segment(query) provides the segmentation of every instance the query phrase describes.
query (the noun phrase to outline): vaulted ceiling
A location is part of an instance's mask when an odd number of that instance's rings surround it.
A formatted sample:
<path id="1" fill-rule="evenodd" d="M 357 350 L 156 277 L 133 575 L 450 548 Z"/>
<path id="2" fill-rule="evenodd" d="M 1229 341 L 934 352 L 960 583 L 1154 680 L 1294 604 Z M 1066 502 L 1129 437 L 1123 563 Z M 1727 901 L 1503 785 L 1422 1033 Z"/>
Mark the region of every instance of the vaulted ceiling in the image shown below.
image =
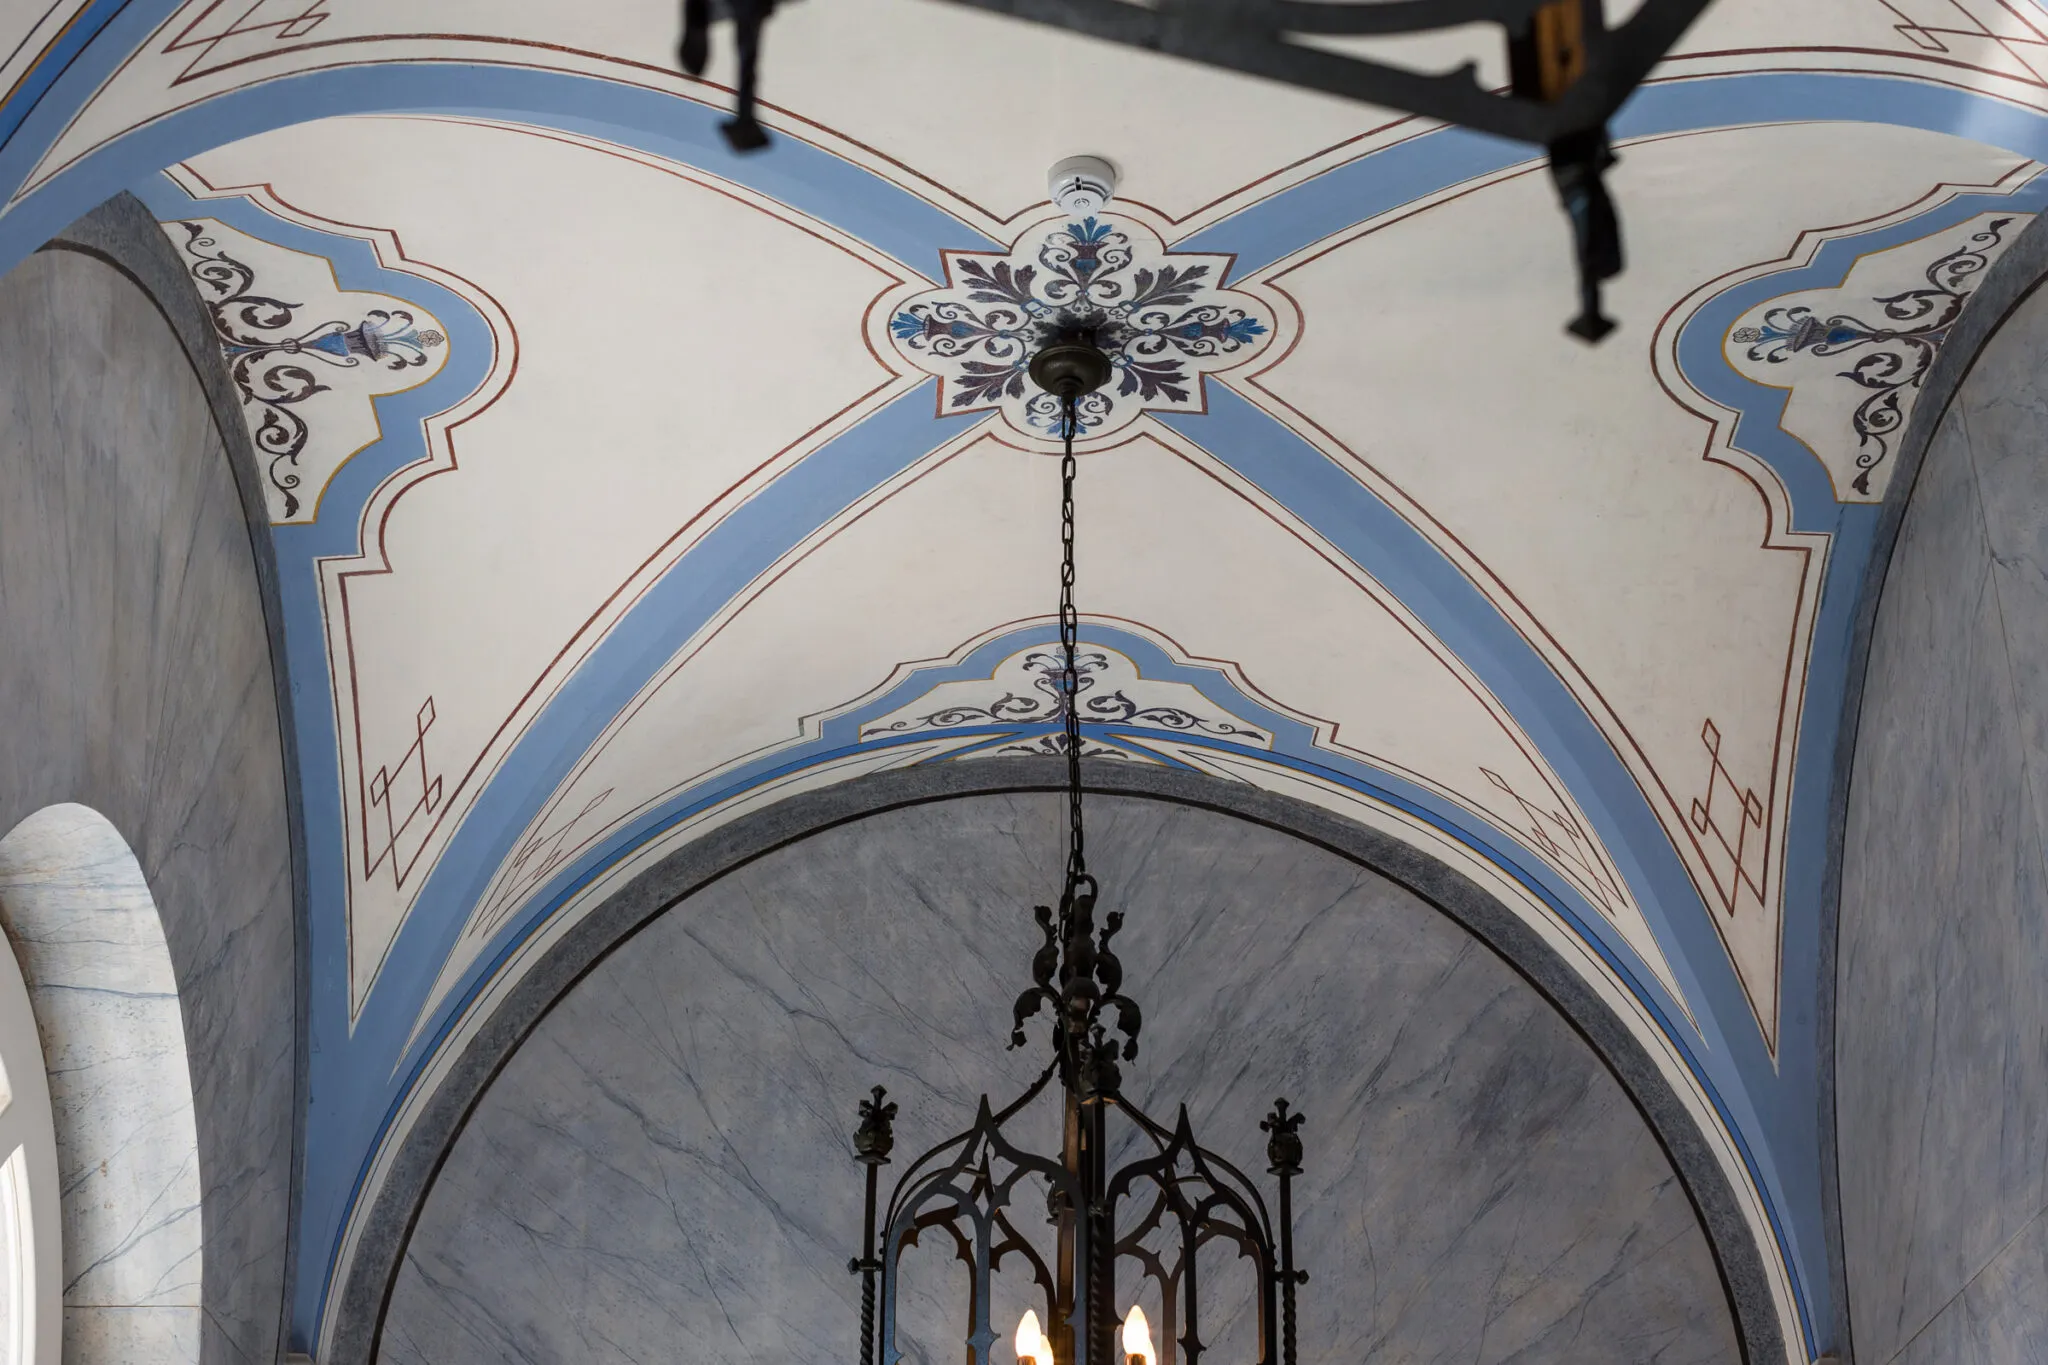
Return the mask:
<path id="1" fill-rule="evenodd" d="M 1787 1339 L 1807 1341 L 1829 1312 L 1813 1114 L 1819 892 L 1851 615 L 1900 432 L 1946 320 L 2048 197 L 2048 13 L 2031 0 L 1719 0 L 1618 117 L 1615 173 L 1630 262 L 1609 296 L 1622 331 L 1593 349 L 1562 333 L 1575 298 L 1565 225 L 1531 149 L 919 0 L 809 0 L 777 13 L 765 44 L 768 151 L 736 157 L 716 133 L 730 94 L 672 70 L 672 6 L 459 0 L 18 0 L 0 12 L 0 269 L 109 194 L 130 189 L 156 213 L 215 318 L 265 469 L 306 820 L 313 1058 L 295 1331 L 312 1340 L 380 1162 L 449 1048 L 555 935 L 662 852 L 779 797 L 875 770 L 1043 748 L 1055 726 L 1043 652 L 1052 638 L 1057 470 L 1041 413 L 1010 394 L 1002 312 L 1073 289 L 1160 291 L 1157 356 L 1125 367 L 1083 443 L 1079 548 L 1093 753 L 1213 774 L 1308 800 L 1413 843 L 1481 882 L 1527 920 L 1628 1020 L 1709 1131 L 1771 1268 Z M 1080 222 L 1043 201 L 1046 166 L 1077 151 L 1111 157 L 1123 181 L 1106 213 Z M 1456 32 L 1400 51 L 1426 65 L 1494 55 Z"/>

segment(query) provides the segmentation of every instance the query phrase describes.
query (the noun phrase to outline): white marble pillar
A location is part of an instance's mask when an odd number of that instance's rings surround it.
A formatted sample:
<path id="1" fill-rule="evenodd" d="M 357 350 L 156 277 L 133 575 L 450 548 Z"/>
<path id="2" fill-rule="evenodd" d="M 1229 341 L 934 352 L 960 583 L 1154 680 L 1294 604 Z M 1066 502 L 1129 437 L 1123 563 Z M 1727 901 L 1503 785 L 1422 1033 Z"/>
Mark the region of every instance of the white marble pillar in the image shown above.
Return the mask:
<path id="1" fill-rule="evenodd" d="M 59 805 L 40 810 L 0 841 L 0 918 L 27 982 L 46 1061 L 56 1130 L 62 1208 L 65 1365 L 167 1365 L 198 1360 L 201 1331 L 201 1212 L 192 1093 L 176 984 L 156 908 L 134 857 L 116 829 L 82 805 Z"/>

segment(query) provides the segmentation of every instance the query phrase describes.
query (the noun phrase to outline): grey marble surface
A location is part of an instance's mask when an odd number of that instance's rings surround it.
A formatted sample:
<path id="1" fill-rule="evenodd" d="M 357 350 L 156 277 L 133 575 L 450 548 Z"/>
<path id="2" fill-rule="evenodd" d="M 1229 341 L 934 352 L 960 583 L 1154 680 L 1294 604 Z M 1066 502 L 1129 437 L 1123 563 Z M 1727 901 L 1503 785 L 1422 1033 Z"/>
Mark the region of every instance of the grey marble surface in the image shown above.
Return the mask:
<path id="1" fill-rule="evenodd" d="M 200 1348 L 202 1219 L 192 1097 L 176 983 L 156 908 L 131 851 L 102 816 L 74 803 L 46 807 L 0 839 L 0 920 L 28 987 L 50 1086 L 60 1183 L 66 1359 L 77 1363 L 139 1358 L 171 1365 L 198 1361 Z"/>
<path id="2" fill-rule="evenodd" d="M 1006 1053 L 1004 1013 L 1034 945 L 1022 889 L 1048 887 L 1057 873 L 1057 801 L 1045 796 L 981 796 L 892 811 L 808 838 L 718 881 L 622 944 L 565 997 L 501 1071 L 442 1169 L 408 1248 L 387 1315 L 380 1359 L 398 1365 L 521 1360 L 838 1359 L 851 1342 L 857 1290 L 844 1268 L 858 1233 L 859 1187 L 845 1144 L 856 1101 L 877 1081 L 902 1102 L 901 1148 L 929 1143 L 970 1114 L 976 1094 L 1022 1084 L 1038 1053 Z M 1736 1361 L 1726 1296 L 1687 1197 L 1632 1104 L 1571 1028 L 1512 970 L 1443 916 L 1375 874 L 1291 837 L 1229 817 L 1155 801 L 1115 798 L 1094 803 L 1090 861 L 1130 920 L 1123 940 L 1130 979 L 1148 1008 L 1143 1053 L 1125 1077 L 1133 1097 L 1186 1098 L 1204 1140 L 1260 1169 L 1257 1119 L 1281 1090 L 1308 1109 L 1310 1162 L 1302 1187 L 1303 1333 L 1314 1358 L 1391 1362 Z M 926 1339 L 914 1359 L 953 1359 L 957 1343 Z"/>
<path id="3" fill-rule="evenodd" d="M 2041 1286 L 2048 1281 L 2048 1216 L 2036 1215 L 1908 1342 L 1896 1359 L 1903 1365 L 2010 1365 L 2048 1360 L 2048 1314 L 2042 1311 Z"/>
<path id="4" fill-rule="evenodd" d="M 2042 457 L 2048 414 L 2038 363 L 2048 336 L 2048 296 L 2035 293 L 1990 341 L 1930 442 L 1877 611 L 1845 831 L 1837 971 L 1836 1096 L 1843 1243 L 1856 1357 L 1864 1365 L 1938 1359 L 2031 1362 L 2044 1356 L 2015 1346 L 2048 1331 L 2048 1277 L 2025 1250 L 2048 1196 L 2048 893 L 2041 780 L 2048 751 L 2048 487 Z"/>
<path id="5" fill-rule="evenodd" d="M 0 281 L 0 710 L 8 719 L 8 742 L 0 745 L 0 833 L 53 802 L 79 802 L 106 816 L 133 849 L 159 909 L 178 982 L 195 1094 L 204 1230 L 202 1357 L 210 1362 L 276 1359 L 286 1261 L 296 1089 L 296 983 L 292 867 L 281 739 L 267 630 L 243 501 L 199 381 L 161 313 L 112 265 L 74 252 L 34 255 Z"/>
<path id="6" fill-rule="evenodd" d="M 1834 1047 L 1836 1032 L 1837 945 L 1843 885 L 1842 867 L 1858 730 L 1877 611 L 1904 519 L 1933 438 L 1946 422 L 1950 405 L 1985 353 L 1985 346 L 2048 274 L 2048 217 L 2036 217 L 1974 283 L 1967 305 L 1949 329 L 1927 372 L 1919 380 L 1920 395 L 1906 428 L 1897 434 L 1888 458 L 1895 464 L 1872 538 L 1873 552 L 1863 571 L 1849 644 L 1847 673 L 1839 702 L 1840 729 L 1828 799 L 1828 844 L 1822 890 L 1817 907 L 1820 948 L 1817 1006 L 1822 1082 L 1819 1119 L 1824 1153 L 1838 1148 Z M 1849 1294 L 1842 1239 L 1840 1171 L 1835 1161 L 1822 1162 L 1822 1213 L 1830 1232 L 1827 1249 L 1835 1319 L 1831 1340 L 1839 1344 L 1847 1338 Z"/>

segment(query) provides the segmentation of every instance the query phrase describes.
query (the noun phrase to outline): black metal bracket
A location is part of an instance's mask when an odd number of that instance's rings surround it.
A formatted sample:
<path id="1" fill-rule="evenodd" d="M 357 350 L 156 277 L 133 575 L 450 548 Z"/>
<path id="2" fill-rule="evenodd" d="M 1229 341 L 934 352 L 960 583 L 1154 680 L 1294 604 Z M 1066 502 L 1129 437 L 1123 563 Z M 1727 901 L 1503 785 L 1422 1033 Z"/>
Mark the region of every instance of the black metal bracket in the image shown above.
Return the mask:
<path id="1" fill-rule="evenodd" d="M 689 76 L 701 76 L 709 60 L 709 28 L 716 19 L 729 18 L 733 21 L 738 63 L 738 86 L 735 116 L 721 124 L 721 131 L 732 150 L 739 153 L 758 151 L 770 143 L 769 133 L 759 124 L 756 113 L 757 76 L 760 44 L 764 24 L 773 11 L 777 0 L 682 0 L 683 27 L 678 49 L 679 64 Z"/>
<path id="2" fill-rule="evenodd" d="M 1600 284 L 1620 272 L 1623 261 L 1618 217 L 1603 177 L 1614 161 L 1605 130 L 1609 119 L 1711 0 L 1646 0 L 1632 17 L 1612 29 L 1605 27 L 1599 0 L 1152 0 L 945 0 L 962 5 L 1542 146 L 1573 231 L 1582 309 L 1567 330 L 1595 343 L 1615 327 L 1601 312 Z M 1511 83 L 1503 92 L 1482 87 L 1471 62 L 1448 73 L 1422 73 L 1310 44 L 1316 38 L 1394 36 L 1483 22 L 1499 25 L 1509 47 Z"/>
<path id="3" fill-rule="evenodd" d="M 1547 147 L 1574 133 L 1600 128 L 1711 0 L 1647 0 L 1631 18 L 1612 30 L 1597 22 L 1598 5 L 1588 4 L 1594 21 L 1583 25 L 1584 68 L 1567 87 L 1548 100 L 1527 89 L 1495 92 L 1480 85 L 1473 64 L 1442 74 L 1421 73 L 1307 44 L 1299 38 L 1393 36 L 1484 22 L 1497 23 L 1511 39 L 1530 32 L 1539 13 L 1557 0 L 1162 0 L 1144 6 L 1124 0 L 944 0 L 948 2 L 1038 23 Z"/>

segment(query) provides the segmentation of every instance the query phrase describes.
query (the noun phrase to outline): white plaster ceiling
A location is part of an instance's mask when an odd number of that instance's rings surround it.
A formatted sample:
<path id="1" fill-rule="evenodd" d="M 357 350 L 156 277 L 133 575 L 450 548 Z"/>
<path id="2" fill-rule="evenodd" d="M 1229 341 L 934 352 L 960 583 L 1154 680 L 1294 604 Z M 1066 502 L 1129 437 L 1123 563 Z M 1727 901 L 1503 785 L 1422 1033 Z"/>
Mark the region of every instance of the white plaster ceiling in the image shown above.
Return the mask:
<path id="1" fill-rule="evenodd" d="M 109 191 L 133 185 L 195 269 L 226 255 L 252 282 L 218 287 L 289 303 L 295 325 L 405 316 L 420 363 L 320 370 L 305 445 L 269 473 L 309 822 L 316 1034 L 350 1104 L 402 1110 L 404 1083 L 566 921 L 663 849 L 776 795 L 872 768 L 963 753 L 958 735 L 886 750 L 830 737 L 937 688 L 1016 681 L 1055 604 L 1056 470 L 1051 448 L 998 415 L 938 416 L 928 365 L 891 338 L 892 319 L 966 260 L 1065 229 L 1041 195 L 1047 164 L 1075 151 L 1109 155 L 1124 175 L 1108 224 L 1228 283 L 1266 330 L 1179 406 L 1097 440 L 1082 458 L 1081 610 L 1131 696 L 1203 696 L 1263 741 L 1197 745 L 1156 725 L 1098 739 L 1131 761 L 1176 761 L 1326 802 L 1460 861 L 1571 953 L 1695 1085 L 1784 1260 L 1784 1314 L 1811 1319 L 1818 1251 L 1802 1158 L 1773 1155 L 1786 1095 L 1812 1074 L 1813 923 L 1846 617 L 1896 441 L 1855 427 L 1870 387 L 1807 346 L 1777 361 L 1734 338 L 1789 305 L 1872 320 L 1943 258 L 1986 267 L 2040 209 L 2048 19 L 2027 0 L 1718 0 L 1616 127 L 1628 271 L 1608 293 L 1623 330 L 1596 349 L 1563 335 L 1575 291 L 1566 230 L 1543 168 L 1517 151 L 1368 108 L 917 0 L 802 0 L 775 15 L 764 50 L 773 149 L 743 161 L 708 134 L 726 91 L 674 73 L 672 5 L 412 0 L 41 8 L 0 6 L 0 84 L 36 77 L 36 53 L 90 40 L 11 144 L 0 236 L 17 255 Z M 347 1179 L 307 1205 L 315 1238 L 343 1236 Z M 1492 50 L 1457 32 L 1398 49 L 1444 65 Z M 375 1154 L 368 1129 L 308 1158 L 349 1174 Z M 1947 307 L 1971 287 L 1965 268 L 1945 274 Z"/>

